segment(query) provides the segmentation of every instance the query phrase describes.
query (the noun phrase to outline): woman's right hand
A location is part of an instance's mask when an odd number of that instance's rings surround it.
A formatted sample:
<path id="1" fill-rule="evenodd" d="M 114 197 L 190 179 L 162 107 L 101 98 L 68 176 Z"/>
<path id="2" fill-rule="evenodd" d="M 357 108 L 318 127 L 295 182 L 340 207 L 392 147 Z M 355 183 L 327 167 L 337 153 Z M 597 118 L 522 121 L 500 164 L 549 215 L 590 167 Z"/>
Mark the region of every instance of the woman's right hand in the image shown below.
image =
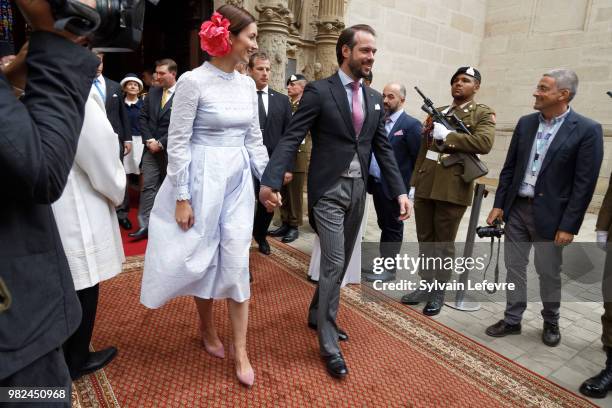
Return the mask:
<path id="1" fill-rule="evenodd" d="M 176 202 L 176 208 L 175 215 L 176 221 L 180 228 L 184 231 L 186 231 L 193 226 L 194 222 L 194 218 L 192 208 L 188 200 L 182 200 Z"/>

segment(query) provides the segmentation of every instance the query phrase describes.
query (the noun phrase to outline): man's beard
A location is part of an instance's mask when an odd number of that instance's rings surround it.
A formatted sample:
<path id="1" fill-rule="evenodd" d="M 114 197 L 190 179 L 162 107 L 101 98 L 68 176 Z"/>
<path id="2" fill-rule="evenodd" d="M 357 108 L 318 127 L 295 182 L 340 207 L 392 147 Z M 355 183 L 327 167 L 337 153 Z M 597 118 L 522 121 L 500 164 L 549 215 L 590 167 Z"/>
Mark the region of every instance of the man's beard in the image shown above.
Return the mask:
<path id="1" fill-rule="evenodd" d="M 360 61 L 351 59 L 349 62 L 348 66 L 352 74 L 356 79 L 360 79 L 365 77 L 367 74 L 362 73 L 362 65 Z"/>
<path id="2" fill-rule="evenodd" d="M 387 116 L 390 116 L 397 112 L 399 110 L 399 106 L 398 104 L 395 108 L 387 107 L 389 106 L 384 106 L 385 112 Z"/>

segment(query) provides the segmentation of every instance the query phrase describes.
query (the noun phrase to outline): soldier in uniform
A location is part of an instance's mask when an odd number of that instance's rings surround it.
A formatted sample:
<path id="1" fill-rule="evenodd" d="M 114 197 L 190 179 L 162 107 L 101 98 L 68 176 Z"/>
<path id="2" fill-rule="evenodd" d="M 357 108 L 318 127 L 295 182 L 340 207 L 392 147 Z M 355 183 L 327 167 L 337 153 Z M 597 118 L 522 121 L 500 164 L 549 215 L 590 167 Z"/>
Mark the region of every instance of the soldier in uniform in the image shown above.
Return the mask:
<path id="1" fill-rule="evenodd" d="M 487 106 L 474 101 L 474 97 L 480 88 L 481 78 L 479 71 L 472 67 L 460 67 L 452 77 L 450 82 L 453 101 L 452 105 L 439 108 L 441 112 L 450 117 L 454 115 L 463 122 L 471 134 L 452 131 L 428 118 L 422 142 L 410 183 L 411 187 L 410 196 L 414 203 L 417 237 L 420 244 L 420 253 L 431 260 L 429 266 L 420 268 L 419 273 L 422 280 L 438 283 L 437 288 L 430 292 L 420 289 L 403 296 L 401 300 L 404 304 L 414 305 L 426 301 L 423 313 L 430 316 L 438 314 L 443 306 L 445 291 L 439 287 L 451 279 L 452 270 L 439 266 L 439 259 L 454 258 L 454 243 L 460 222 L 473 197 L 473 182 L 465 182 L 462 177 L 464 167 L 459 163 L 446 167 L 442 162 L 456 153 L 487 154 L 493 146 L 495 127 L 495 115 L 493 110 Z"/>
<path id="2" fill-rule="evenodd" d="M 305 176 L 307 172 L 308 163 L 312 146 L 311 136 L 308 134 L 301 145 L 296 155 L 292 181 L 282 187 L 281 194 L 284 200 L 280 210 L 282 225 L 268 234 L 274 237 L 282 237 L 282 242 L 287 243 L 295 241 L 299 235 L 298 227 L 303 224 L 303 196 Z M 297 109 L 305 87 L 308 82 L 304 76 L 300 74 L 293 74 L 287 81 L 287 89 L 291 104 L 292 112 L 295 113 Z"/>
<path id="3" fill-rule="evenodd" d="M 580 387 L 580 392 L 585 395 L 592 398 L 605 398 L 608 391 L 612 389 L 612 256 L 610 244 L 609 244 L 612 239 L 612 174 L 609 185 L 600 209 L 596 224 L 597 241 L 601 248 L 606 250 L 606 255 L 602 285 L 603 298 L 604 304 L 604 313 L 601 318 L 603 329 L 601 340 L 605 349 L 607 357 L 605 368 L 597 375 L 586 380 Z"/>

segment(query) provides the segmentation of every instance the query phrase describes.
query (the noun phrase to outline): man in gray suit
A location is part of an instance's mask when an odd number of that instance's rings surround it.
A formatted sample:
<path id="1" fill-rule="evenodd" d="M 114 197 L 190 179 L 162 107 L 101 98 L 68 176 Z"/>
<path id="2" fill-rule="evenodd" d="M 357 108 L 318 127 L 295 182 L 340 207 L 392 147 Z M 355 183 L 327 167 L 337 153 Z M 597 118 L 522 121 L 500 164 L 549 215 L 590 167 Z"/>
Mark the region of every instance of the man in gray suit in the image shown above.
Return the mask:
<path id="1" fill-rule="evenodd" d="M 337 341 L 347 340 L 348 336 L 336 324 L 340 293 L 340 286 L 353 250 L 364 210 L 365 188 L 372 150 L 388 183 L 391 196 L 399 200 L 398 218 L 404 220 L 409 217 L 412 206 L 408 199 L 405 186 L 397 165 L 394 152 L 386 135 L 382 95 L 363 84 L 363 79 L 371 70 L 376 50 L 375 32 L 369 25 L 355 25 L 341 32 L 336 48 L 340 70 L 331 77 L 310 83 L 306 86 L 300 104 L 287 130 L 274 151 L 261 181 L 260 202 L 279 205 L 277 191 L 282 187 L 286 170 L 291 166 L 302 141 L 310 129 L 313 145 L 308 180 L 308 199 L 310 223 L 319 235 L 321 244 L 321 275 L 309 309 L 308 326 L 318 331 L 320 350 L 328 372 L 337 379 L 347 376 L 348 370 Z"/>
<path id="2" fill-rule="evenodd" d="M 144 102 L 140 117 L 140 128 L 146 148 L 143 154 L 142 163 L 143 184 L 140 198 L 138 219 L 139 223 L 139 230 L 129 234 L 135 241 L 147 238 L 149 217 L 157 193 L 166 175 L 167 159 L 166 149 L 173 97 L 176 86 L 177 63 L 170 59 L 164 59 L 156 62 L 156 71 L 159 87 L 151 87 L 149 92 Z"/>

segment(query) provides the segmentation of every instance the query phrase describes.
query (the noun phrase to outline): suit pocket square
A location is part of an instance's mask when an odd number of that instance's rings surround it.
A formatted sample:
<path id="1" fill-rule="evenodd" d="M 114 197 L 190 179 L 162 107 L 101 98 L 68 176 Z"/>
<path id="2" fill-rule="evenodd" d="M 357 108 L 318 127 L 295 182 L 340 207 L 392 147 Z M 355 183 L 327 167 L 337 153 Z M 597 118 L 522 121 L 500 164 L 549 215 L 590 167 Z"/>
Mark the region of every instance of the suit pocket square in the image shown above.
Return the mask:
<path id="1" fill-rule="evenodd" d="M 382 108 L 380 106 L 379 104 L 375 104 L 375 110 L 378 111 Z"/>
<path id="2" fill-rule="evenodd" d="M 400 136 L 404 135 L 403 130 L 399 130 L 397 131 L 392 135 L 396 136 Z"/>
<path id="3" fill-rule="evenodd" d="M 119 96 L 117 94 L 113 94 L 112 96 L 113 98 L 117 98 Z"/>

